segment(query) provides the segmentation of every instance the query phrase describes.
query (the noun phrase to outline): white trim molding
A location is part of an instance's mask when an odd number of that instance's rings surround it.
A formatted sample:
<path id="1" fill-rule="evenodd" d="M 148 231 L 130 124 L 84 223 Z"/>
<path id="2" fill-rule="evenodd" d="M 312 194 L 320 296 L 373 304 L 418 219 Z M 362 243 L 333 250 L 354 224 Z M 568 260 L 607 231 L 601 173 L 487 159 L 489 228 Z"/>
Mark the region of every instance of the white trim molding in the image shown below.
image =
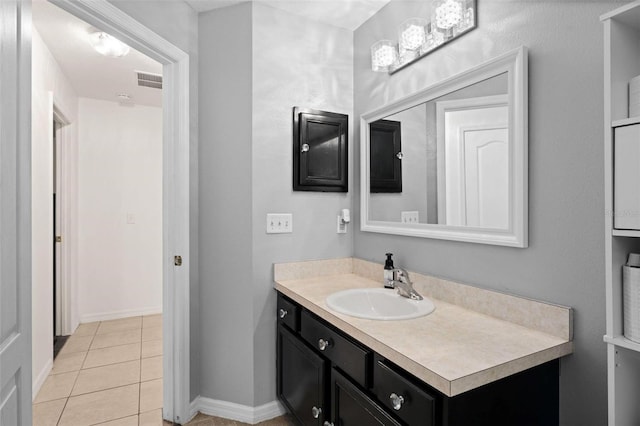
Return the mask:
<path id="1" fill-rule="evenodd" d="M 163 418 L 181 424 L 189 414 L 190 371 L 189 270 L 190 266 L 189 239 L 190 174 L 189 165 L 190 122 L 189 93 L 189 54 L 163 38 L 106 0 L 49 0 L 54 4 L 97 28 L 106 31 L 140 52 L 163 64 L 163 285 L 163 369 L 164 373 L 163 388 Z M 178 254 L 182 259 L 181 265 L 174 265 L 174 258 Z"/>
<path id="2" fill-rule="evenodd" d="M 191 402 L 190 406 L 189 421 L 199 412 L 204 414 L 242 422 L 250 424 L 255 424 L 281 416 L 287 412 L 283 405 L 277 400 L 255 407 L 248 406 L 240 404 L 199 396 Z"/>
<path id="3" fill-rule="evenodd" d="M 99 321 L 105 321 L 131 317 L 158 314 L 162 314 L 162 306 L 158 306 L 154 307 L 148 307 L 144 308 L 115 311 L 103 312 L 92 314 L 84 314 L 80 316 L 80 323 L 87 323 Z"/>
<path id="4" fill-rule="evenodd" d="M 33 383 L 32 388 L 32 399 L 34 401 L 53 367 L 53 360 L 50 358 L 47 362 L 43 368 L 38 374 Z"/>

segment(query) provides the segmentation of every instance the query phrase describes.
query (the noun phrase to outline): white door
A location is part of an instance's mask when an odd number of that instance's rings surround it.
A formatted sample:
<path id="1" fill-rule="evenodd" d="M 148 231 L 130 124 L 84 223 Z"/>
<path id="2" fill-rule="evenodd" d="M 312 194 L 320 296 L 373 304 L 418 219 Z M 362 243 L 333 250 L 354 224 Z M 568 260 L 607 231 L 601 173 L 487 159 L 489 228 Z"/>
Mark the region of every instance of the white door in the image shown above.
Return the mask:
<path id="1" fill-rule="evenodd" d="M 488 228 L 507 229 L 509 224 L 509 212 L 508 149 L 508 128 L 469 129 L 463 132 L 464 162 L 464 184 L 466 219 L 465 225 L 475 227 Z"/>
<path id="2" fill-rule="evenodd" d="M 509 157 L 510 153 L 509 144 L 508 111 L 506 95 L 489 96 L 436 102 L 437 124 L 438 223 L 447 225 L 505 229 L 509 228 Z"/>
<path id="3" fill-rule="evenodd" d="M 31 426 L 31 334 L 30 303 L 31 269 L 30 224 L 31 220 L 30 201 L 30 97 L 31 74 L 30 27 L 31 20 L 29 2 L 17 0 L 0 0 L 0 7 L 0 426 Z"/>

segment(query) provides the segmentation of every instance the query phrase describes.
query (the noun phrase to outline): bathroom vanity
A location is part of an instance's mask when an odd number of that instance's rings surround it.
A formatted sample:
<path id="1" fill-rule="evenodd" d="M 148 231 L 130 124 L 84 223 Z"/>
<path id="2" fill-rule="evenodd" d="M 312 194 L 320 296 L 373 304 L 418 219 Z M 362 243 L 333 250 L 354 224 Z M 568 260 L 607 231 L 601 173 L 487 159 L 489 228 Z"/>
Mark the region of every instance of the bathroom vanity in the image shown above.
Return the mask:
<path id="1" fill-rule="evenodd" d="M 277 294 L 277 395 L 300 425 L 443 425 L 557 425 L 559 420 L 559 358 L 572 352 L 571 331 L 571 309 L 503 294 L 448 281 L 411 273 L 416 289 L 435 303 L 435 311 L 427 316 L 409 320 L 381 321 L 351 317 L 331 310 L 324 302 L 329 295 L 345 289 L 381 287 L 382 265 L 350 258 L 333 260 L 274 265 Z"/>

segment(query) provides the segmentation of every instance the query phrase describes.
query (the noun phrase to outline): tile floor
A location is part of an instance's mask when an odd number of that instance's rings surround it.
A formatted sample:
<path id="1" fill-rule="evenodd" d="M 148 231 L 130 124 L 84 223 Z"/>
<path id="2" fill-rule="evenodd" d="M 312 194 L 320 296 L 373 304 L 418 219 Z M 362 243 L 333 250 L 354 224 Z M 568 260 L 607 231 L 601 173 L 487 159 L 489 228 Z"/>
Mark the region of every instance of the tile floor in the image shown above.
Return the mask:
<path id="1" fill-rule="evenodd" d="M 81 324 L 76 331 L 67 341 L 54 362 L 53 369 L 34 400 L 33 411 L 33 426 L 85 426 L 94 425 L 115 426 L 162 425 L 162 315 L 150 315 L 107 321 Z"/>
<path id="2" fill-rule="evenodd" d="M 162 319 L 161 314 L 82 324 L 69 338 L 56 359 L 52 370 L 35 399 L 33 406 L 33 426 L 161 426 L 170 424 L 162 421 Z M 245 423 L 198 414 L 188 425 L 203 426 L 243 426 Z M 289 426 L 294 424 L 286 415 L 258 424 L 262 426 Z"/>

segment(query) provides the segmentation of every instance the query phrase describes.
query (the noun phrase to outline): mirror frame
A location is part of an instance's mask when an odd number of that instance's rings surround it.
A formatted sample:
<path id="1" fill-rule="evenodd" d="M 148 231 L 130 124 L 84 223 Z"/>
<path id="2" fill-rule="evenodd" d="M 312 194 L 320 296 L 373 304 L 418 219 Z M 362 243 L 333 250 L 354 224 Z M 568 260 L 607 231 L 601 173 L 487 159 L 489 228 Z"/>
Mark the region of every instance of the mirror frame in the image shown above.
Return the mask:
<path id="1" fill-rule="evenodd" d="M 361 231 L 408 236 L 478 243 L 524 248 L 528 246 L 528 68 L 526 47 L 522 46 L 453 76 L 427 88 L 377 109 L 361 115 L 360 125 L 361 139 L 361 179 L 360 183 L 361 197 Z M 512 148 L 510 152 L 510 226 L 507 230 L 431 224 L 408 224 L 397 222 L 369 220 L 370 168 L 369 124 L 378 120 L 506 72 L 508 73 L 509 133 Z"/>

